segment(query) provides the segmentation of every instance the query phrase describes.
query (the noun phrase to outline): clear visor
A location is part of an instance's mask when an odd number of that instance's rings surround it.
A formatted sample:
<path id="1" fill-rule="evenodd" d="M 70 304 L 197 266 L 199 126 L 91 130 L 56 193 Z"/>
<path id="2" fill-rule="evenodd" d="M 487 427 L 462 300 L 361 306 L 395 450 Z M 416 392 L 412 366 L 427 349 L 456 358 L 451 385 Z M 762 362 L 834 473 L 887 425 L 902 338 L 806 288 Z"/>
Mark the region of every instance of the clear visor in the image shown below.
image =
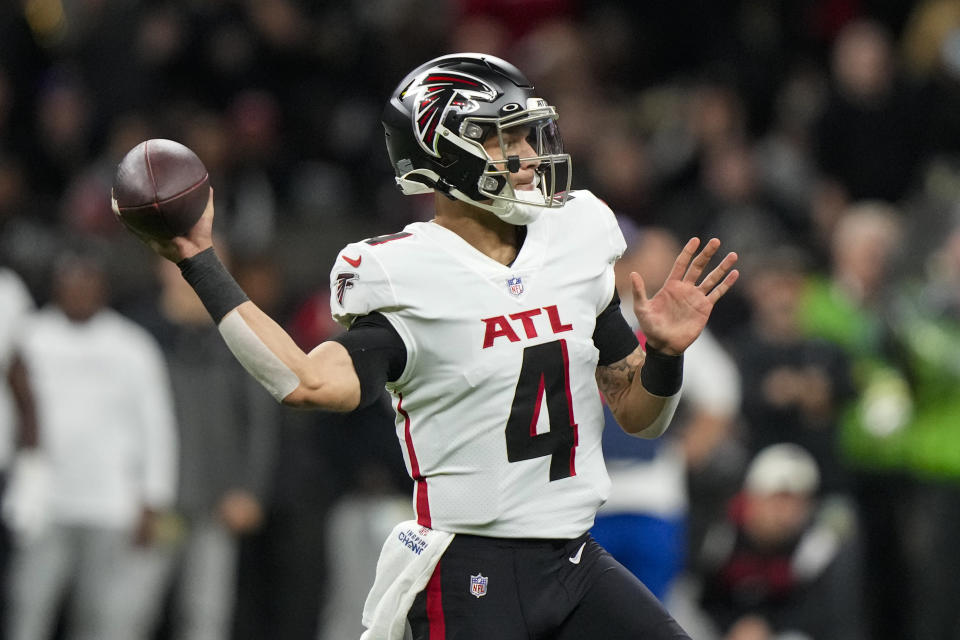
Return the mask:
<path id="1" fill-rule="evenodd" d="M 510 180 L 528 179 L 532 176 L 533 189 L 539 192 L 546 207 L 561 206 L 565 201 L 572 177 L 570 156 L 564 153 L 555 110 L 551 105 L 519 111 L 494 121 L 477 119 L 475 123 L 489 131 L 484 147 L 488 160 L 487 168 L 479 182 L 479 190 L 481 194 L 492 199 L 508 200 L 530 204 L 530 197 L 518 197 Z"/>
<path id="2" fill-rule="evenodd" d="M 516 138 L 524 138 L 537 157 L 563 153 L 562 142 L 555 114 L 551 113 L 542 113 L 542 109 L 525 112 L 521 118 L 501 118 L 498 128 L 502 150 L 506 141 L 510 141 Z"/>

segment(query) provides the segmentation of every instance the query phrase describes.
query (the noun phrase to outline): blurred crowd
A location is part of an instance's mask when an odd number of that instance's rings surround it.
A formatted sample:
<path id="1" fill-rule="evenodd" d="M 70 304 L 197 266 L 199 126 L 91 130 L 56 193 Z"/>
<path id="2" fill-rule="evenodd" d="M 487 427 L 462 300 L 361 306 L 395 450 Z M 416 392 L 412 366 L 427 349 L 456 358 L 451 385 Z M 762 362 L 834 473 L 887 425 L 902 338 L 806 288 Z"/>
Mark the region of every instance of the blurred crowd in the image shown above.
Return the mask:
<path id="1" fill-rule="evenodd" d="M 739 255 L 743 278 L 716 308 L 708 331 L 688 353 L 684 399 L 669 434 L 655 442 L 605 441 L 615 492 L 598 520 L 597 537 L 643 578 L 695 637 L 707 640 L 960 639 L 960 419 L 960 5 L 954 0 L 830 0 L 621 2 L 616 0 L 21 0 L 0 4 L 0 373 L 0 459 L 5 527 L 0 544 L 2 630 L 10 640 L 59 638 L 244 640 L 357 637 L 361 604 L 383 535 L 409 511 L 409 489 L 387 402 L 352 415 L 292 412 L 279 407 L 239 369 L 177 270 L 160 262 L 117 223 L 109 205 L 113 170 L 125 152 L 146 138 L 173 138 L 195 149 L 210 171 L 225 261 L 254 301 L 278 319 L 306 350 L 333 334 L 326 279 L 337 250 L 351 240 L 391 232 L 430 215 L 430 200 L 399 195 L 384 147 L 379 111 L 398 80 L 421 61 L 452 51 L 480 51 L 503 57 L 520 67 L 559 111 L 564 144 L 573 158 L 575 188 L 593 190 L 615 210 L 629 245 L 621 270 L 642 272 L 652 290 L 686 238 L 716 236 Z"/>

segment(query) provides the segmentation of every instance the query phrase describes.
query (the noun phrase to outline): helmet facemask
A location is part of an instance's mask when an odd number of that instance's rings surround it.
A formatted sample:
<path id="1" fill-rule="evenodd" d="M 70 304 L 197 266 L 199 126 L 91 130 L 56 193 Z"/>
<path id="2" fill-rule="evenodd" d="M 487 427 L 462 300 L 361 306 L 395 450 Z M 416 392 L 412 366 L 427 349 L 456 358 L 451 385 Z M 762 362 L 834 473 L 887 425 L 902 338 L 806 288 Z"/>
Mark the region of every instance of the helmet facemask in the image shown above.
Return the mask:
<path id="1" fill-rule="evenodd" d="M 511 114 L 498 118 L 465 117 L 460 128 L 461 137 L 474 143 L 487 161 L 486 169 L 478 180 L 477 190 L 482 198 L 492 200 L 492 204 L 471 199 L 471 203 L 500 215 L 520 205 L 548 208 L 561 206 L 565 204 L 571 181 L 570 156 L 564 153 L 558 127 L 556 109 L 538 98 L 530 98 L 527 109 L 520 109 L 518 104 Z M 508 177 L 534 162 L 533 189 L 514 189 Z M 525 138 L 533 155 L 521 156 L 511 152 L 511 141 L 519 137 Z M 500 152 L 494 159 L 484 146 L 483 141 L 494 139 L 498 142 Z"/>

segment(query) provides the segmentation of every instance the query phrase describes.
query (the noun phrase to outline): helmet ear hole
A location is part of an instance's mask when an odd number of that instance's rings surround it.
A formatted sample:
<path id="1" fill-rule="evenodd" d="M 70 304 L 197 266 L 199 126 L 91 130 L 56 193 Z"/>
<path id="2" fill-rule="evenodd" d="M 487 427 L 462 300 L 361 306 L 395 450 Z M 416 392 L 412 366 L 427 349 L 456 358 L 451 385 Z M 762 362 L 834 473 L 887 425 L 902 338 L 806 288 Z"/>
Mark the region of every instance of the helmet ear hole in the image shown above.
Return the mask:
<path id="1" fill-rule="evenodd" d="M 444 168 L 448 168 L 454 165 L 458 160 L 458 156 L 448 153 L 442 153 L 440 157 L 435 161 L 440 167 Z"/>

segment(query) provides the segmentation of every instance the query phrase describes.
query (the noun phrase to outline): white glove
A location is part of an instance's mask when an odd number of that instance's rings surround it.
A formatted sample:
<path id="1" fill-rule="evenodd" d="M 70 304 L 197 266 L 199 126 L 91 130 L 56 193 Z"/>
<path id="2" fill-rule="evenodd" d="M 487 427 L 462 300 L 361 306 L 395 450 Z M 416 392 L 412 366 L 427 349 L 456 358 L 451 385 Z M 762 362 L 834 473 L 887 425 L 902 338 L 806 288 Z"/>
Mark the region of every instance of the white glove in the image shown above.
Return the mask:
<path id="1" fill-rule="evenodd" d="M 45 454 L 35 449 L 26 449 L 17 453 L 12 466 L 7 487 L 3 496 L 2 515 L 18 544 L 25 544 L 37 539 L 49 526 L 51 519 L 50 501 L 52 486 L 52 470 L 50 462 Z"/>

